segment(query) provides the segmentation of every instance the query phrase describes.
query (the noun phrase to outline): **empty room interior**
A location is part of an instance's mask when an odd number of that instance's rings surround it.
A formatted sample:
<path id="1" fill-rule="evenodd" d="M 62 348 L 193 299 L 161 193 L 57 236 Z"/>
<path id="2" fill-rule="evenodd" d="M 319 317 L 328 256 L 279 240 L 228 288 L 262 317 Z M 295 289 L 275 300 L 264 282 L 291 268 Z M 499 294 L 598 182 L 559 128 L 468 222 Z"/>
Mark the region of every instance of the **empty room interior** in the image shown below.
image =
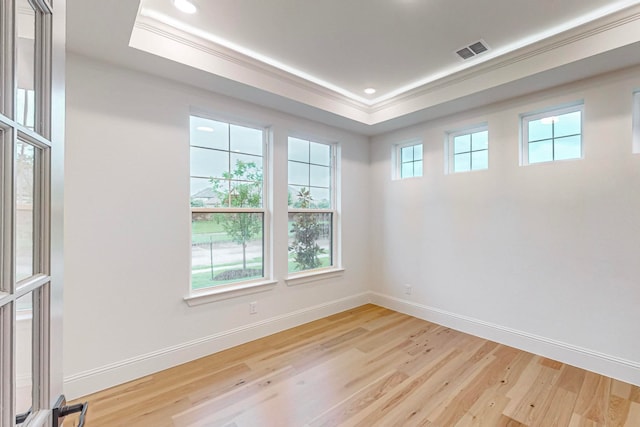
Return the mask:
<path id="1" fill-rule="evenodd" d="M 2 85 L 0 89 L 1 234 L 0 263 L 0 425 L 48 426 L 67 410 L 66 426 L 288 427 L 337 426 L 640 426 L 640 0 L 349 0 L 214 0 L 9 0 L 0 8 Z"/>

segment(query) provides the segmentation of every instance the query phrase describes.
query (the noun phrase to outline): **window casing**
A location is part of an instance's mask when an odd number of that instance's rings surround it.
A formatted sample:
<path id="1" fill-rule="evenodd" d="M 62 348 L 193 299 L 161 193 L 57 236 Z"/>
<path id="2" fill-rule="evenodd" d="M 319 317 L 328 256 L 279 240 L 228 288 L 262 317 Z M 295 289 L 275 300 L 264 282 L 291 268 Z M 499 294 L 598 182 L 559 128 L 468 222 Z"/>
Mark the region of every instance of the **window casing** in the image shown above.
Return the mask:
<path id="1" fill-rule="evenodd" d="M 521 152 L 523 165 L 538 163 L 582 158 L 582 127 L 583 103 L 576 105 L 549 110 L 539 113 L 522 115 L 522 143 Z"/>
<path id="2" fill-rule="evenodd" d="M 394 174 L 396 179 L 403 179 L 417 177 L 422 177 L 423 173 L 423 144 L 414 142 L 402 144 L 395 146 L 395 159 L 396 157 L 395 167 L 396 173 Z"/>
<path id="3" fill-rule="evenodd" d="M 265 130 L 233 124 L 196 116 L 190 116 L 190 159 L 191 181 L 190 198 L 192 222 L 192 259 L 191 292 L 195 293 L 213 288 L 232 288 L 239 283 L 259 282 L 268 276 L 266 269 L 269 264 L 267 260 L 268 221 L 265 207 L 266 193 L 266 167 L 265 163 L 267 146 Z"/>
<path id="4" fill-rule="evenodd" d="M 300 138 L 288 137 L 288 270 L 289 274 L 335 268 L 337 263 L 336 248 L 337 237 L 336 182 L 336 144 L 322 143 Z"/>
<path id="5" fill-rule="evenodd" d="M 448 133 L 447 141 L 448 163 L 448 169 L 449 173 L 456 173 L 488 169 L 489 153 L 489 137 L 487 124 L 462 131 L 456 131 Z"/>

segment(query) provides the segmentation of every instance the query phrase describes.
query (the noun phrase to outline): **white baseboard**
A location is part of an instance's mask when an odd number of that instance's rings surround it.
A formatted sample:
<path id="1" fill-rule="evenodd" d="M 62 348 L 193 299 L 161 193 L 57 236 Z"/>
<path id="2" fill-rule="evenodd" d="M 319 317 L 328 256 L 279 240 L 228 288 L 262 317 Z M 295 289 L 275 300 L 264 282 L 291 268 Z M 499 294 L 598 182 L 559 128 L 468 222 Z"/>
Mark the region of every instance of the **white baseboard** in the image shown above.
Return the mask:
<path id="1" fill-rule="evenodd" d="M 86 371 L 74 374 L 64 378 L 64 391 L 68 400 L 77 398 L 157 372 L 257 339 L 297 326 L 369 303 L 370 293 L 366 293 L 356 295 L 328 302 L 274 317 L 177 345 Z"/>
<path id="2" fill-rule="evenodd" d="M 371 291 L 369 300 L 374 304 L 470 334 L 513 347 L 594 372 L 640 386 L 640 362 L 632 361 L 562 342 L 509 328 L 428 306 Z"/>

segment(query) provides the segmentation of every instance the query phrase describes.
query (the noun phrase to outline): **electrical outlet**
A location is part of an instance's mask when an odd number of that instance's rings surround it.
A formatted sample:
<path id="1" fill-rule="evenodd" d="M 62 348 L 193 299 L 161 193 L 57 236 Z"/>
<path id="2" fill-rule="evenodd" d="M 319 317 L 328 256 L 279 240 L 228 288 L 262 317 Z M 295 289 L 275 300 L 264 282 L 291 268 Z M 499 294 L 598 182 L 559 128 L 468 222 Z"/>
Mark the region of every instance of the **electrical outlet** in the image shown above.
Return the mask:
<path id="1" fill-rule="evenodd" d="M 407 295 L 411 295 L 412 291 L 412 286 L 408 284 L 405 284 L 404 287 L 404 293 Z"/>
<path id="2" fill-rule="evenodd" d="M 250 302 L 249 305 L 249 313 L 252 314 L 257 314 L 257 302 Z"/>

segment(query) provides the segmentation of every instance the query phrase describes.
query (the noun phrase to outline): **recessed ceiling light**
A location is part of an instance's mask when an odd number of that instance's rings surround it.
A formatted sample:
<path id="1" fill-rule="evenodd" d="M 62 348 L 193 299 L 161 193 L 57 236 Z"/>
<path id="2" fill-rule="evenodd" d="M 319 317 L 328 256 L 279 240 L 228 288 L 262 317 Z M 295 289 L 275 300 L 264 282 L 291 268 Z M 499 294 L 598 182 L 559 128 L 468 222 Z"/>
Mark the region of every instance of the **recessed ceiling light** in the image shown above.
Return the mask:
<path id="1" fill-rule="evenodd" d="M 213 132 L 214 130 L 213 128 L 206 126 L 198 126 L 196 129 L 196 130 L 206 132 Z"/>
<path id="2" fill-rule="evenodd" d="M 372 88 L 366 88 L 364 91 L 366 94 L 371 95 L 376 93 L 376 89 Z"/>
<path id="3" fill-rule="evenodd" d="M 173 0 L 173 3 L 175 7 L 183 13 L 192 14 L 196 13 L 197 9 L 195 5 L 188 0 Z"/>

